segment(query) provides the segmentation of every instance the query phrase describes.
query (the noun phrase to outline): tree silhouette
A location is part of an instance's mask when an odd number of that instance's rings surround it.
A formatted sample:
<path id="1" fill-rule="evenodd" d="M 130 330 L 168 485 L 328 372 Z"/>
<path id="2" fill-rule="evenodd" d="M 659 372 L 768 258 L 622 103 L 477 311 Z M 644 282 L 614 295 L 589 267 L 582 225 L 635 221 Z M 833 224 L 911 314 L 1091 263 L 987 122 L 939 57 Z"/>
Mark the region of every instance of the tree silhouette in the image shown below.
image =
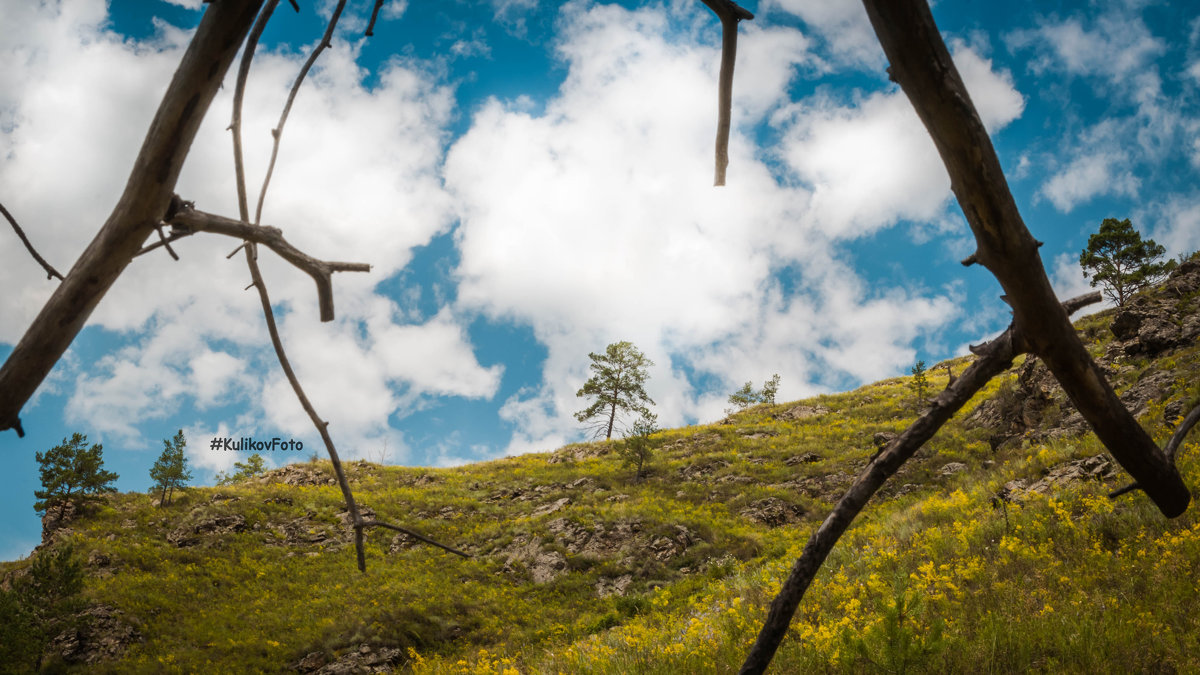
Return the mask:
<path id="1" fill-rule="evenodd" d="M 87 447 L 87 436 L 75 432 L 70 439 L 64 439 L 61 444 L 45 452 L 34 453 L 39 469 L 43 489 L 35 491 L 36 501 L 33 508 L 39 513 L 47 512 L 56 506 L 61 516 L 67 504 L 73 504 L 77 507 L 99 498 L 101 494 L 116 491 L 111 484 L 119 475 L 103 468 L 102 445 L 98 444 Z"/>
<path id="2" fill-rule="evenodd" d="M 1119 306 L 1124 306 L 1133 293 L 1159 282 L 1176 266 L 1173 260 L 1159 261 L 1165 253 L 1164 247 L 1149 239 L 1144 240 L 1128 219 L 1120 221 L 1113 218 L 1105 218 L 1102 222 L 1098 231 L 1090 236 L 1087 245 L 1080 255 L 1079 262 L 1086 276 L 1090 277 L 1092 287 L 1102 286 L 1104 294 Z"/>

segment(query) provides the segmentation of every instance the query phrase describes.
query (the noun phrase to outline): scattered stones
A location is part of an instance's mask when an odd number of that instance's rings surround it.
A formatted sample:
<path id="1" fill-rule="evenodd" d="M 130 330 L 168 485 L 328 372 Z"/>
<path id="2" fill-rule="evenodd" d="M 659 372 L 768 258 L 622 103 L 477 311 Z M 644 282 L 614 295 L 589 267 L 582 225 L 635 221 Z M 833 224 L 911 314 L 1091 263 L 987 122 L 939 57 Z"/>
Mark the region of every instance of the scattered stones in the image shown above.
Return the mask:
<path id="1" fill-rule="evenodd" d="M 826 407 L 819 405 L 805 405 L 801 404 L 787 409 L 775 416 L 776 419 L 783 420 L 801 420 L 826 414 L 831 411 Z"/>
<path id="2" fill-rule="evenodd" d="M 875 432 L 872 438 L 872 442 L 879 450 L 884 448 L 898 437 L 897 433 L 885 431 Z"/>
<path id="3" fill-rule="evenodd" d="M 688 480 L 697 480 L 709 477 L 719 469 L 727 467 L 731 465 L 727 460 L 716 460 L 700 461 L 680 468 L 678 472 L 681 478 Z"/>
<path id="4" fill-rule="evenodd" d="M 805 512 L 803 508 L 775 497 L 769 497 L 750 504 L 748 508 L 741 511 L 740 515 L 752 521 L 772 528 L 792 524 L 802 520 Z"/>
<path id="5" fill-rule="evenodd" d="M 822 458 L 814 452 L 809 451 L 803 454 L 790 457 L 784 461 L 786 466 L 794 466 L 803 463 L 814 463 L 820 461 Z"/>
<path id="6" fill-rule="evenodd" d="M 349 650 L 337 659 L 330 661 L 324 652 L 312 652 L 290 666 L 292 670 L 307 675 L 343 675 L 371 673 L 391 673 L 407 658 L 401 648 L 383 647 L 372 647 L 364 642 L 358 648 Z"/>
<path id="7" fill-rule="evenodd" d="M 554 513 L 564 508 L 571 503 L 571 498 L 564 497 L 547 504 L 543 505 L 535 509 L 531 515 L 534 517 L 546 515 Z"/>
<path id="8" fill-rule="evenodd" d="M 255 479 L 260 483 L 281 483 L 293 486 L 308 486 L 331 485 L 337 484 L 335 478 L 320 465 L 312 464 L 290 464 L 280 468 L 265 472 Z"/>

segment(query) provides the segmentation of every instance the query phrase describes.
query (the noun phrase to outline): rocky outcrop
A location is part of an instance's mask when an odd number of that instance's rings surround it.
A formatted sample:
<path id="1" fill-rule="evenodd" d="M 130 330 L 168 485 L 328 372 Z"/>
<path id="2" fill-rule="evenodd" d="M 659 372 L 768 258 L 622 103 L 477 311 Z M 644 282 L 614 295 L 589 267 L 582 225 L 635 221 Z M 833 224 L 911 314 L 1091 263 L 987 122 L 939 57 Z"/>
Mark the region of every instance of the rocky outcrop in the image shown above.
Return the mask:
<path id="1" fill-rule="evenodd" d="M 1172 348 L 1191 343 L 1200 337 L 1200 316 L 1193 307 L 1184 306 L 1184 300 L 1200 291 L 1200 261 L 1190 260 L 1178 266 L 1158 292 L 1141 294 L 1132 299 L 1126 306 L 1117 310 L 1110 328 L 1123 354 L 1153 356 Z"/>
<path id="2" fill-rule="evenodd" d="M 75 617 L 74 627 L 57 635 L 48 646 L 48 654 L 72 665 L 88 664 L 92 665 L 117 658 L 133 643 L 143 641 L 141 634 L 132 626 L 123 620 L 121 611 L 107 605 L 97 605 L 84 610 Z"/>
<path id="3" fill-rule="evenodd" d="M 332 474 L 325 471 L 321 466 L 313 464 L 290 464 L 275 470 L 267 471 L 256 479 L 261 483 L 280 483 L 292 486 L 308 486 L 333 485 L 337 482 Z"/>
<path id="4" fill-rule="evenodd" d="M 830 412 L 829 408 L 821 405 L 808 405 L 802 404 L 794 406 L 774 415 L 775 419 L 786 421 L 794 421 L 801 420 L 826 414 Z"/>
<path id="5" fill-rule="evenodd" d="M 179 547 L 185 547 L 194 546 L 206 542 L 211 543 L 226 535 L 246 531 L 247 525 L 245 517 L 239 514 L 223 514 L 219 515 L 200 515 L 195 521 L 179 526 L 165 536 L 169 542 Z"/>
<path id="6" fill-rule="evenodd" d="M 773 528 L 796 523 L 802 521 L 806 511 L 800 506 L 775 497 L 769 497 L 754 502 L 744 509 L 740 511 L 740 515 L 756 523 Z"/>
<path id="7" fill-rule="evenodd" d="M 406 660 L 407 656 L 400 648 L 386 647 L 375 647 L 364 643 L 333 660 L 323 652 L 318 651 L 312 652 L 291 665 L 291 670 L 307 675 L 341 675 L 375 673 L 391 673 Z"/>

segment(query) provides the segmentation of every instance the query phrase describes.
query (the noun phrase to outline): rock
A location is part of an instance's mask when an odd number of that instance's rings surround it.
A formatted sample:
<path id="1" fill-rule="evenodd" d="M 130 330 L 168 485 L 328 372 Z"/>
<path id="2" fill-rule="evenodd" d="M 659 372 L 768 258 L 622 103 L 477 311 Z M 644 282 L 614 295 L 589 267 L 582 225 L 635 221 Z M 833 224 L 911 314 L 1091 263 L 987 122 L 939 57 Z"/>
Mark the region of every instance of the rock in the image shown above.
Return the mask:
<path id="1" fill-rule="evenodd" d="M 752 521 L 772 528 L 790 524 L 801 521 L 805 512 L 803 508 L 775 497 L 769 497 L 752 503 L 739 514 Z"/>
<path id="2" fill-rule="evenodd" d="M 551 503 L 543 505 L 537 508 L 532 512 L 531 516 L 536 517 L 554 513 L 564 508 L 571 503 L 571 498 L 563 497 Z"/>
<path id="3" fill-rule="evenodd" d="M 1071 461 L 1060 464 L 1050 469 L 1045 476 L 1028 487 L 1025 491 L 1034 493 L 1047 494 L 1058 491 L 1070 483 L 1088 480 L 1103 480 L 1113 475 L 1115 468 L 1112 461 L 1105 455 L 1097 455 L 1090 457 Z"/>
<path id="4" fill-rule="evenodd" d="M 88 567 L 95 568 L 108 568 L 111 564 L 111 558 L 106 554 L 95 549 L 89 556 L 86 563 Z"/>
<path id="5" fill-rule="evenodd" d="M 167 535 L 167 540 L 179 547 L 193 546 L 205 540 L 217 539 L 222 535 L 246 531 L 246 521 L 244 517 L 238 514 L 229 514 L 227 515 L 217 515 L 202 519 L 194 524 L 181 526 Z"/>
<path id="6" fill-rule="evenodd" d="M 881 431 L 875 433 L 871 439 L 876 447 L 881 449 L 884 448 L 898 437 L 894 432 Z"/>
<path id="7" fill-rule="evenodd" d="M 591 477 L 582 477 L 566 485 L 568 489 L 579 489 L 592 486 L 596 483 Z"/>
<path id="8" fill-rule="evenodd" d="M 687 480 L 695 480 L 708 477 L 718 470 L 730 466 L 730 462 L 723 460 L 709 460 L 694 463 L 680 468 L 678 473 L 683 478 Z"/>
<path id="9" fill-rule="evenodd" d="M 948 476 L 965 470 L 968 468 L 966 464 L 959 462 L 951 462 L 946 464 L 941 468 L 940 473 L 943 476 Z"/>
<path id="10" fill-rule="evenodd" d="M 390 647 L 372 647 L 365 643 L 355 648 L 350 648 L 340 658 L 330 661 L 324 652 L 312 652 L 290 666 L 291 670 L 304 674 L 321 675 L 343 675 L 369 673 L 390 673 L 403 662 L 406 657 L 402 649 Z"/>
<path id="11" fill-rule="evenodd" d="M 775 416 L 776 419 L 785 420 L 800 420 L 825 414 L 831 411 L 827 407 L 819 405 L 805 405 L 801 404 L 787 409 Z"/>
<path id="12" fill-rule="evenodd" d="M 596 587 L 597 596 L 602 598 L 614 595 L 620 597 L 624 596 L 633 579 L 632 574 L 625 574 L 615 578 L 603 577 L 597 580 Z"/>
<path id="13" fill-rule="evenodd" d="M 108 605 L 98 605 L 89 608 L 76 615 L 77 623 L 75 627 L 59 634 L 49 643 L 48 652 L 56 655 L 69 664 L 96 664 L 119 657 L 131 643 L 145 641 L 139 632 L 121 619 L 122 612 Z"/>
<path id="14" fill-rule="evenodd" d="M 785 465 L 792 466 L 802 463 L 814 463 L 821 460 L 821 457 L 814 452 L 808 452 L 801 455 L 793 456 L 785 460 Z"/>
<path id="15" fill-rule="evenodd" d="M 42 546 L 50 543 L 55 536 L 64 537 L 72 533 L 71 529 L 67 527 L 79 514 L 75 503 L 69 501 L 60 506 L 54 506 L 47 509 L 42 519 Z"/>
<path id="16" fill-rule="evenodd" d="M 1144 318 L 1142 314 L 1130 307 L 1126 307 L 1117 312 L 1110 327 L 1110 331 L 1117 340 L 1124 341 L 1132 340 L 1137 338 L 1139 329 Z"/>

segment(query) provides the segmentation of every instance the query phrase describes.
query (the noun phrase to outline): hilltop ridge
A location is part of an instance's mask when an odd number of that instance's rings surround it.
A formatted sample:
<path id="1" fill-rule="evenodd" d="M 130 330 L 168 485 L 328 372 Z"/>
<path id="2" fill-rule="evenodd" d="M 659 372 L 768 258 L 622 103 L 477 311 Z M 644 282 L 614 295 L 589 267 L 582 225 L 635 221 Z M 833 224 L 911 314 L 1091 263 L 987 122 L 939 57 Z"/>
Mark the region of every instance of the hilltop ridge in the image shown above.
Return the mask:
<path id="1" fill-rule="evenodd" d="M 48 523 L 38 556 L 70 545 L 86 571 L 81 607 L 43 649 L 44 663 L 77 672 L 735 672 L 770 599 L 809 533 L 875 452 L 917 415 L 909 378 L 893 378 L 842 393 L 752 408 L 714 424 L 661 431 L 645 479 L 636 481 L 615 455 L 616 441 L 595 442 L 450 469 L 405 468 L 348 461 L 346 468 L 364 513 L 404 525 L 472 554 L 464 561 L 397 533 L 368 534 L 368 574 L 357 573 L 347 516 L 328 461 L 289 465 L 227 487 L 189 489 L 165 509 L 144 493 L 113 494 L 95 509 Z M 1136 494 L 1109 501 L 1106 492 L 1126 481 L 1040 362 L 1022 358 L 984 389 L 882 489 L 835 551 L 806 599 L 776 664 L 780 671 L 994 671 L 1200 668 L 1199 619 L 1172 597 L 1193 597 L 1200 564 L 1200 523 L 1194 507 L 1178 520 L 1165 521 Z M 1122 307 L 1083 317 L 1075 325 L 1123 399 L 1155 439 L 1164 439 L 1200 396 L 1200 262 L 1193 257 L 1162 284 Z M 933 392 L 970 361 L 963 356 L 928 369 Z M 31 572 L 27 560 L 0 565 L 4 589 Z M 1194 439 L 1180 453 L 1183 476 L 1194 487 L 1197 465 Z"/>

